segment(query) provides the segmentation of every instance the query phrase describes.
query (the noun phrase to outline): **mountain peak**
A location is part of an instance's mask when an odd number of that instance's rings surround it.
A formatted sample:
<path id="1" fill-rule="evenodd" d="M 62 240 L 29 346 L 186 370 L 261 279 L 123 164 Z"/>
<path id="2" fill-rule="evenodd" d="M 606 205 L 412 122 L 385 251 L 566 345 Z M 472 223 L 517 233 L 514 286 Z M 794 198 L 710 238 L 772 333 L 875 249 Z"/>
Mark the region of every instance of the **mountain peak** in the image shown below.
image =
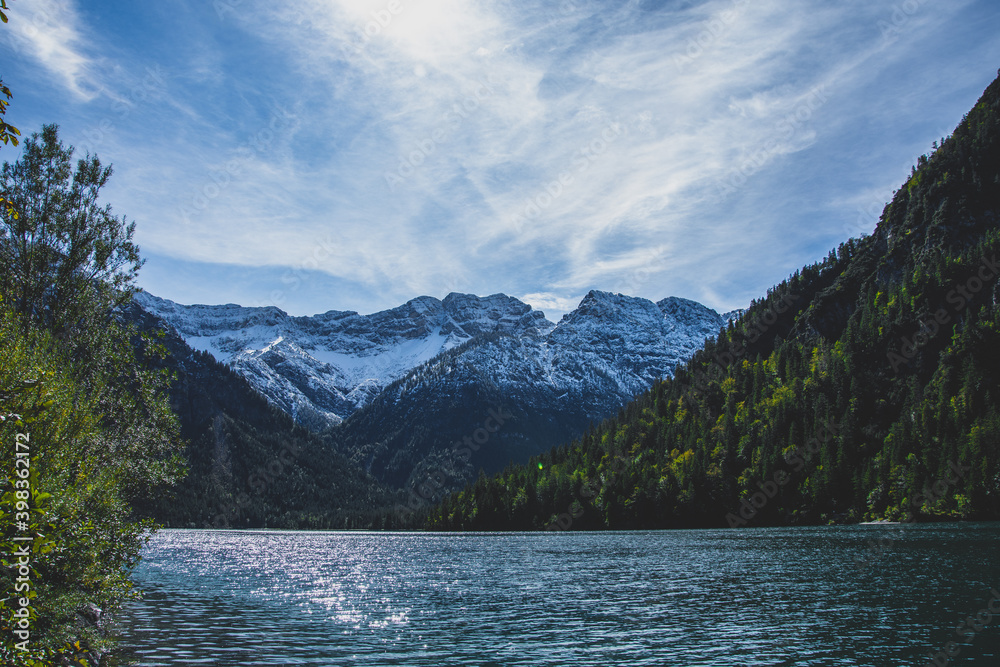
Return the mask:
<path id="1" fill-rule="evenodd" d="M 469 336 L 472 336 L 499 330 L 509 333 L 520 333 L 549 329 L 554 325 L 545 318 L 543 313 L 514 297 L 499 293 L 484 297 L 469 294 L 451 293 L 443 301 L 444 310 L 449 318 L 449 323 Z"/>
<path id="2" fill-rule="evenodd" d="M 581 301 L 578 307 L 572 312 L 567 314 L 560 323 L 559 327 L 570 326 L 588 321 L 605 322 L 649 322 L 662 320 L 663 316 L 654 303 L 648 299 L 621 294 L 596 290 L 591 290 Z"/>
<path id="3" fill-rule="evenodd" d="M 438 299 L 434 297 L 423 295 L 407 301 L 405 305 L 415 309 L 429 311 L 439 310 L 442 306 L 442 302 Z"/>
<path id="4" fill-rule="evenodd" d="M 611 302 L 639 298 L 641 297 L 634 297 L 620 293 L 591 289 L 581 302 L 581 304 L 586 301 Z"/>
<path id="5" fill-rule="evenodd" d="M 687 327 L 695 326 L 702 327 L 711 327 L 715 334 L 727 321 L 719 313 L 695 301 L 679 297 L 672 296 L 661 300 L 656 304 L 667 320 L 676 326 Z"/>
<path id="6" fill-rule="evenodd" d="M 497 365 L 491 372 L 498 378 L 520 378 L 517 382 L 547 384 L 565 391 L 588 389 L 597 401 L 621 402 L 671 370 L 719 326 L 718 314 L 690 300 L 671 298 L 657 304 L 644 298 L 592 289 L 575 310 L 555 325 L 528 304 L 502 293 L 481 297 L 473 294 L 451 293 L 442 300 L 429 296 L 416 297 L 395 308 L 367 315 L 335 310 L 309 317 L 291 317 L 277 308 L 247 308 L 233 304 L 221 306 L 185 306 L 147 294 L 137 296 L 136 303 L 174 328 L 193 348 L 212 353 L 218 360 L 229 364 L 263 394 L 294 417 L 313 415 L 311 425 L 336 423 L 372 401 L 393 383 L 440 355 L 469 341 L 485 355 L 473 365 L 483 369 Z M 506 342 L 493 351 L 490 334 L 499 333 Z"/>

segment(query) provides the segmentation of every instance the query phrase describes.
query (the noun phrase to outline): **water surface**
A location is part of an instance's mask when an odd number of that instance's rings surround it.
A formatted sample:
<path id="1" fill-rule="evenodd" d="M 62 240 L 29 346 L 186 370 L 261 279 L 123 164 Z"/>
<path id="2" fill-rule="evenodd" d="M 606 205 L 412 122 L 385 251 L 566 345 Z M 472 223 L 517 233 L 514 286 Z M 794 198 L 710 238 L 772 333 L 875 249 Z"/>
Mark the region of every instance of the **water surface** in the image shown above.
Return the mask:
<path id="1" fill-rule="evenodd" d="M 122 623 L 127 646 L 124 665 L 360 665 L 495 666 L 526 665 L 921 665 L 956 637 L 955 626 L 988 605 L 992 589 L 1000 590 L 1000 524 L 925 525 L 641 532 L 465 534 L 164 530 L 150 542 L 136 577 L 146 599 L 131 606 Z M 966 641 L 948 665 L 1000 665 L 1000 615 Z"/>

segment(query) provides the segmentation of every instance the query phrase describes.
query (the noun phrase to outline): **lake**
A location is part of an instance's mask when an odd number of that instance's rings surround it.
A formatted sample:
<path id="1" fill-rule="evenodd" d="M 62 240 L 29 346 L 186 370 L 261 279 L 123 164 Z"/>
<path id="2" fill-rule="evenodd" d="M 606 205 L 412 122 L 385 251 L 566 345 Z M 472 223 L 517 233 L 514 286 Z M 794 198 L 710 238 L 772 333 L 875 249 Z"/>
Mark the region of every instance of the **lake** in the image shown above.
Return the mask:
<path id="1" fill-rule="evenodd" d="M 121 621 L 126 646 L 119 665 L 413 665 L 441 666 L 578 665 L 924 665 L 939 651 L 938 664 L 1000 666 L 1000 613 L 975 616 L 989 605 L 1000 611 L 991 589 L 1000 590 L 1000 525 L 969 523 L 682 531 L 575 533 L 480 533 L 476 534 L 166 530 L 154 536 L 135 575 L 145 599 L 131 605 Z M 943 650 L 951 640 L 958 653 L 946 663 Z M 962 637 L 955 630 L 971 616 Z"/>

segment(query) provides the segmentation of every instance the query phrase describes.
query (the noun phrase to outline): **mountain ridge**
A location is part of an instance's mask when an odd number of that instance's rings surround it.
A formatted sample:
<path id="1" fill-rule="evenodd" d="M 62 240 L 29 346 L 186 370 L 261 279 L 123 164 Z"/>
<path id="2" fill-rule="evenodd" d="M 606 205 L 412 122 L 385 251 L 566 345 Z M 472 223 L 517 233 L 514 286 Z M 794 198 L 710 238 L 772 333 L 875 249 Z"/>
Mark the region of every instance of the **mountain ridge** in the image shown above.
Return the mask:
<path id="1" fill-rule="evenodd" d="M 546 319 L 543 313 L 513 297 L 498 293 L 485 297 L 453 292 L 441 300 L 426 296 L 416 297 L 395 308 L 364 316 L 352 311 L 332 310 L 312 316 L 291 316 L 275 306 L 247 307 L 236 305 L 183 305 L 143 292 L 135 296 L 137 305 L 166 322 L 194 349 L 212 354 L 220 362 L 230 365 L 270 401 L 305 425 L 317 431 L 339 423 L 393 382 L 439 354 L 481 335 L 497 332 L 513 334 L 533 341 L 548 338 L 556 349 L 573 345 L 577 339 L 588 338 L 595 353 L 601 342 L 600 322 L 616 328 L 615 336 L 623 337 L 623 327 L 636 326 L 649 333 L 644 342 L 653 345 L 677 335 L 684 349 L 692 348 L 691 328 L 700 336 L 715 332 L 725 322 L 720 314 L 691 300 L 671 296 L 656 303 L 642 298 L 591 290 L 576 309 L 555 324 Z M 681 357 L 676 354 L 671 360 L 656 359 L 639 371 L 642 383 L 649 383 L 671 369 Z M 635 389 L 640 385 L 630 380 L 623 385 Z"/>
<path id="2" fill-rule="evenodd" d="M 592 289 L 577 308 L 554 324 L 529 305 L 501 293 L 485 297 L 452 293 L 442 300 L 420 296 L 398 307 L 363 317 L 351 311 L 332 311 L 312 317 L 293 317 L 274 307 L 184 306 L 147 294 L 138 295 L 135 303 L 170 327 L 192 347 L 217 357 L 275 406 L 315 432 L 328 432 L 344 455 L 390 488 L 412 485 L 432 461 L 439 460 L 452 445 L 473 430 L 489 409 L 508 409 L 516 416 L 475 460 L 454 471 L 455 484 L 472 477 L 479 466 L 492 472 L 580 434 L 590 423 L 602 420 L 682 363 L 727 322 L 717 312 L 694 301 L 677 297 L 653 300 Z"/>

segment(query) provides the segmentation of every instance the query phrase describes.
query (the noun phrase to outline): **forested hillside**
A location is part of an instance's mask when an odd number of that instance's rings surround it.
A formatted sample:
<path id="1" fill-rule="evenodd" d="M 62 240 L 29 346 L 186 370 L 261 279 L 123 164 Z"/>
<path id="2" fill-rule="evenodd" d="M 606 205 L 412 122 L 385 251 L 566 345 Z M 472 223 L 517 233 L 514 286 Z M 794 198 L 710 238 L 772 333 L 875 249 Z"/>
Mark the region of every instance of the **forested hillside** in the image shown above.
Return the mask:
<path id="1" fill-rule="evenodd" d="M 638 528 L 763 525 L 875 520 L 1000 519 L 1000 262 L 1000 82 L 995 81 L 952 134 L 929 156 L 923 156 L 885 210 L 873 235 L 844 242 L 823 261 L 801 269 L 754 303 L 737 322 L 720 331 L 673 379 L 665 380 L 579 440 L 472 485 L 446 499 L 432 514 L 428 526 L 441 529 Z"/>
<path id="2" fill-rule="evenodd" d="M 380 528 L 396 498 L 338 452 L 329 438 L 324 438 L 295 423 L 287 414 L 276 408 L 250 386 L 246 380 L 207 353 L 191 350 L 176 334 L 163 333 L 161 341 L 167 354 L 159 364 L 174 376 L 170 389 L 171 405 L 178 416 L 186 445 L 183 453 L 189 474 L 175 486 L 162 488 L 137 509 L 169 527 L 269 528 Z M 141 329 L 151 333 L 166 330 L 162 321 L 132 304 L 128 315 Z"/>
<path id="3" fill-rule="evenodd" d="M 207 352 L 295 422 L 318 433 L 360 469 L 390 489 L 405 489 L 409 501 L 426 506 L 474 479 L 478 468 L 495 474 L 511 461 L 521 463 L 561 442 L 582 434 L 590 423 L 603 420 L 689 358 L 726 321 L 714 310 L 675 296 L 659 301 L 592 290 L 556 325 L 518 299 L 497 293 L 486 297 L 453 293 L 441 300 L 426 296 L 414 298 L 399 307 L 367 315 L 335 310 L 309 317 L 293 317 L 275 307 L 243 307 L 236 305 L 183 305 L 142 292 L 135 297 L 136 315 L 158 321 L 149 328 L 169 331 L 172 356 L 192 356 L 186 345 Z M 481 431 L 492 410 L 511 413 L 472 456 L 457 457 L 454 444 Z M 193 436 L 190 459 L 210 463 L 215 442 Z M 200 504 L 208 508 L 222 489 L 216 485 Z M 434 494 L 416 491 L 432 478 Z M 242 409 L 235 403 L 218 411 L 234 414 Z M 187 426 L 193 416 L 183 411 L 182 425 Z M 199 477 L 200 465 L 192 468 L 192 478 Z M 249 445 L 239 444 L 235 451 L 240 455 Z"/>

